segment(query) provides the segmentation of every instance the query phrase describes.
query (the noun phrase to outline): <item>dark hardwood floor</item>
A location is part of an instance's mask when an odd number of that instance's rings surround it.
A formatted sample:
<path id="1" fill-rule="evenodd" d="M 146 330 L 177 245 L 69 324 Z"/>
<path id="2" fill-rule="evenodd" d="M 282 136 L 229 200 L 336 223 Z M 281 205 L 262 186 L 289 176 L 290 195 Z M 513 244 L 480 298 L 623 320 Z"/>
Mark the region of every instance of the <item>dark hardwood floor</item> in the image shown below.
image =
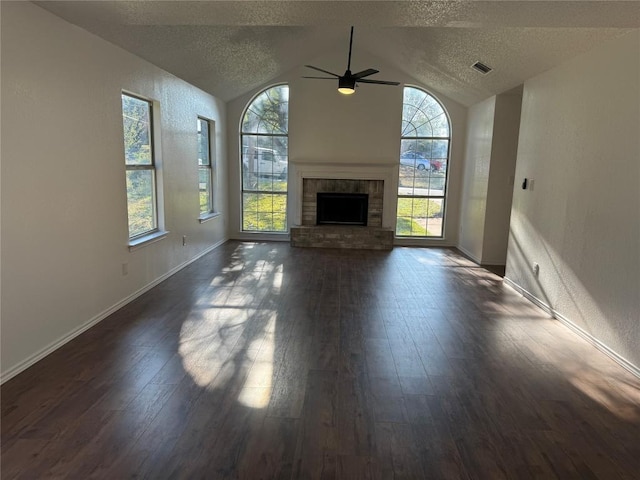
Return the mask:
<path id="1" fill-rule="evenodd" d="M 286 243 L 227 243 L 183 270 L 2 386 L 2 479 L 122 479 L 126 478 L 279 479 L 636 479 L 640 478 L 640 380 L 505 286 L 498 277 L 448 249 L 395 248 L 392 252 L 290 248 Z"/>

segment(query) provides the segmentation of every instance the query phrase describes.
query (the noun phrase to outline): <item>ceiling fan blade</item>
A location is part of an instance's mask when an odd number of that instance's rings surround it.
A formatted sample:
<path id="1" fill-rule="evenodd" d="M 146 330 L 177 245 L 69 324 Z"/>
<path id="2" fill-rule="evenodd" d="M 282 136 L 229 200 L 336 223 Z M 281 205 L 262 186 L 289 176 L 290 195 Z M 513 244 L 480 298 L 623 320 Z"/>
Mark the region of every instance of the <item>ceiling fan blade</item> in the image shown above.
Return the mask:
<path id="1" fill-rule="evenodd" d="M 379 71 L 374 69 L 367 69 L 360 72 L 353 74 L 352 77 L 356 79 L 356 80 L 368 76 L 378 73 L 379 73 Z"/>
<path id="2" fill-rule="evenodd" d="M 326 77 L 308 76 L 304 76 L 300 78 L 315 79 L 327 79 L 335 81 L 335 78 L 331 77 Z"/>
<path id="3" fill-rule="evenodd" d="M 386 81 L 378 80 L 374 80 L 361 79 L 357 80 L 357 84 L 358 83 L 381 84 L 386 85 L 398 85 L 401 83 L 399 82 Z"/>
<path id="4" fill-rule="evenodd" d="M 335 77 L 340 77 L 340 75 L 333 73 L 315 66 L 310 65 L 306 65 L 304 66 L 324 73 L 332 75 Z"/>

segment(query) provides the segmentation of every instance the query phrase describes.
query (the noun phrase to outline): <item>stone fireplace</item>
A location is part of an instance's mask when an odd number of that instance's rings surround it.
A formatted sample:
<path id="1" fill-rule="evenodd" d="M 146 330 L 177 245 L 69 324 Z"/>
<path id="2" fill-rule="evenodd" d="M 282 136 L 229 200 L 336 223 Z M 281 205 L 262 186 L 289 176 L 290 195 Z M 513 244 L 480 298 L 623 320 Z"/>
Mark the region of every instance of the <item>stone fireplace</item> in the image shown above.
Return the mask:
<path id="1" fill-rule="evenodd" d="M 390 250 L 393 246 L 393 230 L 382 226 L 385 183 L 383 179 L 323 178 L 308 178 L 302 177 L 301 225 L 291 228 L 291 246 L 307 247 L 352 248 Z M 337 220 L 332 222 L 318 222 L 318 194 L 336 194 L 327 196 L 337 202 L 348 202 L 351 196 L 366 198 L 366 216 L 361 223 L 339 215 Z M 353 208 L 343 204 L 345 210 Z M 349 216 L 349 211 L 343 213 Z"/>
<path id="2" fill-rule="evenodd" d="M 361 194 L 368 194 L 368 199 L 367 218 L 366 225 L 373 227 L 382 227 L 383 190 L 384 184 L 383 180 L 326 179 L 304 178 L 303 181 L 302 204 L 302 225 L 306 226 L 318 224 L 317 219 L 317 197 L 318 193 Z"/>

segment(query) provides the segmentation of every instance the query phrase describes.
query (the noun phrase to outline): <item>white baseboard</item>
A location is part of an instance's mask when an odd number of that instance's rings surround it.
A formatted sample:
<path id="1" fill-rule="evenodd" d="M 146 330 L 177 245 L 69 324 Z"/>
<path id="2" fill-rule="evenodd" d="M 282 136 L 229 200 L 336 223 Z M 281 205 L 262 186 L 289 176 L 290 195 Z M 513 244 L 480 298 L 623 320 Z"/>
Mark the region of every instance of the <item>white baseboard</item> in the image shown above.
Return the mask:
<path id="1" fill-rule="evenodd" d="M 455 248 L 460 251 L 463 255 L 474 262 L 479 265 L 481 265 L 481 261 L 474 255 L 470 252 L 464 248 L 459 245 L 458 244 Z"/>
<path id="2" fill-rule="evenodd" d="M 504 282 L 526 298 L 549 314 L 575 333 L 582 337 L 599 350 L 607 355 L 623 367 L 640 379 L 640 368 L 623 357 L 589 333 L 584 330 L 559 312 L 505 276 Z"/>
<path id="3" fill-rule="evenodd" d="M 123 307 L 165 280 L 221 245 L 227 242 L 229 239 L 223 239 L 203 251 L 193 258 L 179 265 L 135 292 L 98 314 L 52 343 L 6 371 L 0 374 L 0 384 L 4 383 L 36 363 L 62 346 L 75 338 L 113 313 Z"/>
<path id="4" fill-rule="evenodd" d="M 456 245 L 447 240 L 443 239 L 423 239 L 403 237 L 394 237 L 394 246 L 403 247 L 426 247 L 449 248 L 456 247 Z"/>

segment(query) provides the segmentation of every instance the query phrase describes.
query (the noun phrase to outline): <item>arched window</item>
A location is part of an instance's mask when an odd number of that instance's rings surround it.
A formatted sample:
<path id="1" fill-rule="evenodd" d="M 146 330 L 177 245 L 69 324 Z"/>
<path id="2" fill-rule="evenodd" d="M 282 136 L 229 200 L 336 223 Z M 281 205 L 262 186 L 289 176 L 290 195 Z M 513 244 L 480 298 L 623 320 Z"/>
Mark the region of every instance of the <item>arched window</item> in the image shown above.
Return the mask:
<path id="1" fill-rule="evenodd" d="M 242 118 L 240 137 L 242 184 L 242 230 L 261 232 L 287 232 L 288 130 L 288 105 L 289 87 L 285 85 L 277 85 L 264 90 L 249 102 Z"/>
<path id="2" fill-rule="evenodd" d="M 413 87 L 404 87 L 403 104 L 397 214 L 396 237 L 443 237 L 443 233 L 450 138 L 450 129 L 448 117 L 443 107 L 435 98 L 423 90 Z"/>

